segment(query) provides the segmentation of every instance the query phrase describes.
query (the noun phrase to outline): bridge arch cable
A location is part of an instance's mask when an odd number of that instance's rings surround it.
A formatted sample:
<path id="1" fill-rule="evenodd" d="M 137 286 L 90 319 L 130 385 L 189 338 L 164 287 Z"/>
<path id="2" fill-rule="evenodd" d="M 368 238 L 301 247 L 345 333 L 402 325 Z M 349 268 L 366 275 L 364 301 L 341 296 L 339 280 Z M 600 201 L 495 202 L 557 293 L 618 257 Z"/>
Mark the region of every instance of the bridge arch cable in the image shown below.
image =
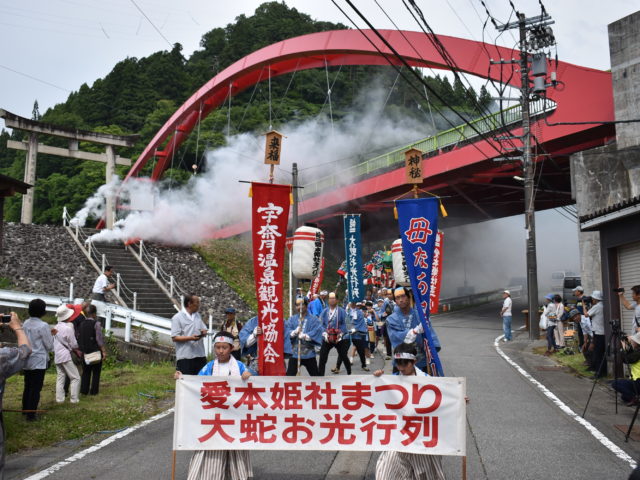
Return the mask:
<path id="1" fill-rule="evenodd" d="M 413 17 L 416 22 L 420 28 L 425 34 L 436 50 L 440 53 L 442 58 L 449 67 L 458 80 L 462 83 L 456 71 L 457 67 L 458 68 L 454 61 L 450 61 L 450 56 L 447 50 L 441 43 L 435 34 L 427 24 L 430 31 L 431 31 L 431 35 L 426 32 L 414 14 L 405 3 L 405 0 L 403 0 L 405 7 Z M 430 88 L 424 79 L 419 79 L 422 84 L 424 88 L 429 88 L 438 99 L 448 108 L 461 118 L 465 124 L 471 127 L 483 140 L 489 144 L 485 136 L 480 133 L 473 125 L 451 106 L 438 95 L 435 91 Z M 382 7 L 376 2 L 384 14 L 389 19 L 396 29 L 410 46 L 418 56 L 419 58 L 424 59 L 414 46 L 406 37 L 403 31 L 399 29 L 395 23 L 387 13 L 383 7 Z M 476 108 L 481 115 L 486 115 L 488 111 L 484 112 L 476 99 Z M 377 32 L 371 25 L 355 8 L 349 1 L 348 2 L 354 9 L 368 24 L 373 30 Z M 457 127 L 451 124 L 442 112 L 436 109 L 439 114 L 453 127 Z M 431 67 L 426 67 L 429 68 L 435 75 L 435 73 Z M 435 37 L 437 40 L 437 45 L 433 40 Z M 490 144 L 493 148 L 497 150 L 497 148 Z M 503 152 L 499 152 L 499 154 L 503 155 Z M 428 96 L 427 99 L 428 102 Z"/>
<path id="2" fill-rule="evenodd" d="M 485 116 L 491 113 L 487 108 L 481 105 L 475 96 L 468 94 L 472 88 L 470 83 L 465 77 L 461 77 L 458 72 L 460 70 L 455 60 L 442 43 L 437 35 L 426 20 L 420 8 L 416 5 L 414 0 L 408 0 L 415 11 L 415 15 L 411 10 L 407 4 L 407 0 L 403 0 L 403 4 L 412 16 L 420 28 L 434 47 L 441 55 L 451 70 L 456 80 L 462 84 L 467 83 L 466 91 L 469 97 L 473 102 L 477 111 L 483 116 Z M 511 131 L 506 127 L 503 115 L 501 114 L 502 124 L 498 130 L 510 137 Z M 515 145 L 512 140 L 507 139 L 509 146 L 515 149 Z M 427 28 L 428 32 L 423 28 L 422 23 Z M 419 20 L 416 16 L 416 13 L 420 18 Z M 486 52 L 486 46 L 483 46 Z"/>
<path id="3" fill-rule="evenodd" d="M 444 106 L 448 108 L 457 116 L 483 140 L 492 149 L 496 151 L 501 157 L 504 153 L 495 145 L 480 131 L 445 100 L 430 86 L 429 86 L 419 74 L 413 70 L 409 64 L 366 18 L 353 4 L 350 0 L 345 0 L 351 7 L 392 53 L 391 55 L 383 52 L 366 34 L 337 3 L 336 0 L 331 0 L 332 2 L 363 36 L 382 57 L 394 68 L 398 71 L 398 66 L 388 57 L 393 56 L 406 66 L 408 71 L 436 97 Z M 471 146 L 477 150 L 483 158 L 490 160 L 491 158 L 484 152 L 480 148 L 476 142 L 471 142 Z M 412 88 L 423 98 L 423 94 L 418 87 L 409 81 L 408 77 L 402 74 L 403 77 Z M 438 110 L 437 113 L 442 117 L 445 122 L 453 128 L 457 128 L 460 125 L 456 125 Z"/>
<path id="4" fill-rule="evenodd" d="M 328 66 L 326 56 L 324 57 L 325 71 L 327 89 L 327 96 L 329 107 L 329 111 L 331 127 L 331 132 L 333 136 L 334 128 L 332 102 L 331 93 L 332 89 L 329 81 Z"/>
<path id="5" fill-rule="evenodd" d="M 338 163 L 357 158 L 356 154 L 349 156 L 327 161 L 299 169 L 300 172 L 323 167 L 336 163 Z M 380 120 L 381 115 L 377 115 L 375 121 L 361 142 L 358 151 L 362 151 L 366 144 L 368 144 L 372 134 L 373 134 Z M 380 110 L 380 114 L 383 112 L 391 96 L 399 78 L 400 78 L 400 73 L 398 72 L 388 92 L 384 102 Z M 400 71 L 405 68 L 401 66 Z M 365 152 L 366 155 L 372 152 Z"/>
<path id="6" fill-rule="evenodd" d="M 464 77 L 464 83 L 459 73 L 459 67 L 456 62 L 447 49 L 442 43 L 437 35 L 426 20 L 422 11 L 413 0 L 403 0 L 403 4 L 412 16 L 427 38 L 449 67 L 455 78 L 459 82 L 463 85 L 466 83 L 467 96 L 471 99 L 474 104 L 477 111 L 483 116 L 490 114 L 489 110 L 481 105 L 475 96 L 469 94 L 472 87 L 468 80 Z M 503 133 L 508 136 L 512 133 L 503 123 L 499 129 Z M 513 141 L 508 140 L 509 146 L 515 148 Z M 414 12 L 407 4 L 407 1 L 413 8 Z"/>

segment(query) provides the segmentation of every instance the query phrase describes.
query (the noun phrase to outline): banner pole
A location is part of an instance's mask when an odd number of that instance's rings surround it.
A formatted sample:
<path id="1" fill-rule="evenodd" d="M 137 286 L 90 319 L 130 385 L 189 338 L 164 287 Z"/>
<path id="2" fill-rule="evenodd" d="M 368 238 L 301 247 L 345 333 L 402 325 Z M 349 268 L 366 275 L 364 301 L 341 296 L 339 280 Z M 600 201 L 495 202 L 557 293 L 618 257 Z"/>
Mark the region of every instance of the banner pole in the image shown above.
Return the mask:
<path id="1" fill-rule="evenodd" d="M 301 340 L 299 336 L 298 336 L 298 353 L 297 368 L 297 372 L 296 376 L 300 376 L 301 374 Z M 299 310 L 298 316 L 299 314 L 299 326 L 300 330 L 299 335 L 302 333 L 302 320 L 301 315 Z"/>
<path id="2" fill-rule="evenodd" d="M 462 480 L 466 480 L 467 478 L 467 458 L 468 457 L 464 456 L 462 458 Z"/>
<path id="3" fill-rule="evenodd" d="M 173 450 L 172 457 L 172 467 L 171 480 L 175 480 L 176 461 L 176 450 Z"/>

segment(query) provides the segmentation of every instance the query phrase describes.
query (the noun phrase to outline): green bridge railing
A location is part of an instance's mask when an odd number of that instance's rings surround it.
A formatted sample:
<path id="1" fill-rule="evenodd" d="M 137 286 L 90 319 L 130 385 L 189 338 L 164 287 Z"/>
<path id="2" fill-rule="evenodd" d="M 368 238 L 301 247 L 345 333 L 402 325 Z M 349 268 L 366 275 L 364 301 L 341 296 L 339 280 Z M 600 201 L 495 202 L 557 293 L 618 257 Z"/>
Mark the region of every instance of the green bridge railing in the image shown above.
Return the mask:
<path id="1" fill-rule="evenodd" d="M 345 179 L 352 180 L 394 167 L 398 167 L 404 164 L 404 152 L 411 148 L 419 149 L 424 153 L 432 152 L 477 138 L 479 134 L 468 124 L 464 124 L 415 142 L 349 167 L 335 174 L 321 178 L 314 182 L 305 184 L 301 192 L 302 199 L 311 197 L 336 186 L 344 184 Z M 521 105 L 519 104 L 469 122 L 478 131 L 483 134 L 497 130 L 503 126 L 516 124 L 522 120 L 522 112 Z M 530 111 L 533 116 L 551 111 L 556 108 L 556 104 L 548 100 L 538 100 L 530 103 Z"/>

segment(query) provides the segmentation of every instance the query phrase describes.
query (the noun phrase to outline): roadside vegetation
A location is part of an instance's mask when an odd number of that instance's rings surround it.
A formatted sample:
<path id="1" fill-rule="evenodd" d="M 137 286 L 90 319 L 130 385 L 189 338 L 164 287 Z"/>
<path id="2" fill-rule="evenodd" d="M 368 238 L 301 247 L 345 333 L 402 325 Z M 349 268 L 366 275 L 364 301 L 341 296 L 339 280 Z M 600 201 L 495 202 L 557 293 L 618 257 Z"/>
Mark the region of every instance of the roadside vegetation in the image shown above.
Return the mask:
<path id="1" fill-rule="evenodd" d="M 204 258 L 207 263 L 250 307 L 253 311 L 257 311 L 257 305 L 253 265 L 253 258 L 251 240 L 243 238 L 219 239 L 207 241 L 193 248 Z M 285 259 L 283 290 L 284 294 L 284 315 L 288 317 L 289 305 L 288 293 L 289 289 L 289 276 L 288 261 Z"/>
<path id="2" fill-rule="evenodd" d="M 568 354 L 565 349 L 548 357 L 550 358 L 559 364 L 567 367 L 574 373 L 585 377 L 589 377 L 593 375 L 593 372 L 589 371 L 584 364 L 585 360 L 583 355 L 577 351 L 577 348 L 573 348 L 574 354 Z M 543 356 L 547 347 L 534 347 L 532 352 Z"/>
<path id="3" fill-rule="evenodd" d="M 20 413 L 9 411 L 21 409 L 21 399 L 23 387 L 23 377 L 19 374 L 12 377 L 7 381 L 3 403 L 7 453 L 46 447 L 64 441 L 89 437 L 88 442 L 95 443 L 95 435 L 108 436 L 173 406 L 175 382 L 173 378 L 175 367 L 170 363 L 152 363 L 144 365 L 136 365 L 120 362 L 117 366 L 110 368 L 103 368 L 100 383 L 100 393 L 96 396 L 81 396 L 79 404 L 70 404 L 67 396 L 66 403 L 60 404 L 55 403 L 55 393 L 56 371 L 53 366 L 47 370 L 41 396 L 39 408 L 46 411 L 34 422 L 27 422 Z"/>

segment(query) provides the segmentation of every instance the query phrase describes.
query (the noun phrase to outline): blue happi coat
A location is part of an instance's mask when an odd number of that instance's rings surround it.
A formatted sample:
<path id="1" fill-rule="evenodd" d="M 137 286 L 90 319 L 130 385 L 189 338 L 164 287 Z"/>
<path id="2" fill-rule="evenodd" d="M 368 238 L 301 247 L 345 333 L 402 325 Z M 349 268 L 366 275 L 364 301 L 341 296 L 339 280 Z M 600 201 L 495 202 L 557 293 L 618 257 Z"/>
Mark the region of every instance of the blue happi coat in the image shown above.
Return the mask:
<path id="1" fill-rule="evenodd" d="M 410 329 L 417 327 L 420 322 L 419 316 L 416 309 L 412 308 L 407 315 L 403 314 L 400 308 L 396 305 L 392 314 L 387 317 L 387 330 L 392 347 L 395 349 L 399 344 L 403 343 Z M 418 352 L 416 366 L 422 368 L 426 368 L 426 358 L 424 350 L 424 334 L 419 334 L 415 340 Z M 440 349 L 440 343 L 436 333 L 432 326 L 430 329 L 434 344 L 433 348 Z"/>
<path id="2" fill-rule="evenodd" d="M 314 358 L 316 354 L 315 351 L 315 346 L 320 346 L 323 340 L 322 336 L 323 330 L 320 320 L 315 316 L 307 312 L 302 322 L 302 333 L 308 334 L 311 338 L 310 342 L 302 341 L 302 359 Z M 299 313 L 289 318 L 285 324 L 285 344 L 289 344 L 293 356 L 297 358 L 298 354 L 298 337 L 291 338 L 289 334 L 299 326 Z"/>
<path id="3" fill-rule="evenodd" d="M 246 345 L 248 339 L 258 325 L 258 320 L 256 315 L 246 322 L 243 328 L 238 335 L 241 347 L 241 356 L 250 356 L 254 359 L 258 357 L 258 342 L 256 341 L 253 345 L 249 346 Z M 291 343 L 289 340 L 289 335 L 291 331 L 287 328 L 287 324 L 285 321 L 284 330 L 284 353 L 286 358 L 292 354 Z M 257 372 L 251 372 L 257 375 Z"/>
<path id="4" fill-rule="evenodd" d="M 343 334 L 347 334 L 347 324 L 346 326 L 347 315 L 346 311 L 340 306 L 336 306 L 337 312 L 335 313 L 330 325 L 329 326 L 330 312 L 330 307 L 325 308 L 320 315 L 319 319 L 321 323 L 324 330 L 326 330 L 329 328 L 339 328 Z"/>
<path id="5" fill-rule="evenodd" d="M 352 340 L 362 340 L 366 339 L 367 335 L 367 328 L 365 318 L 361 309 L 352 309 L 347 315 L 347 330 L 356 329 L 356 334 L 350 334 Z M 353 318 L 353 313 L 355 310 L 355 318 Z"/>
<path id="6" fill-rule="evenodd" d="M 309 302 L 308 307 L 308 313 L 309 313 L 314 316 L 319 317 L 321 313 L 324 309 L 326 307 L 323 301 L 319 297 Z"/>

